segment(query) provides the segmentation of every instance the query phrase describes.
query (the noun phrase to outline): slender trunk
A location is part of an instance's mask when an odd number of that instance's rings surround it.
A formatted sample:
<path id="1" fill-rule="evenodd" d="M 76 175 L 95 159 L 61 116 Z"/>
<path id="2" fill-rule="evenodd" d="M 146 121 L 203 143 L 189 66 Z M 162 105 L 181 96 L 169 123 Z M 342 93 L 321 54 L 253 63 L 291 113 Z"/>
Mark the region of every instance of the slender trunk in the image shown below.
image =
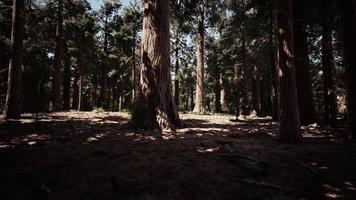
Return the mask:
<path id="1" fill-rule="evenodd" d="M 23 53 L 23 41 L 25 29 L 24 30 L 25 18 L 25 11 L 24 0 L 14 0 L 13 3 L 12 24 L 11 43 L 11 56 L 9 64 L 8 82 L 8 86 L 5 106 L 3 114 L 3 119 L 7 120 L 8 119 L 19 119 L 21 116 L 21 83 L 22 75 Z"/>
<path id="2" fill-rule="evenodd" d="M 81 46 L 79 50 L 78 62 L 79 74 L 79 83 L 78 100 L 78 106 L 77 110 L 79 111 L 83 111 L 84 109 L 83 102 L 84 104 L 84 80 L 85 76 L 84 71 L 84 53 L 83 46 Z"/>
<path id="3" fill-rule="evenodd" d="M 92 76 L 92 95 L 91 93 L 92 99 L 92 103 L 91 105 L 93 108 L 97 106 L 97 92 L 98 78 L 96 73 L 95 72 Z"/>
<path id="4" fill-rule="evenodd" d="M 348 111 L 348 128 L 352 135 L 353 139 L 356 139 L 356 78 L 355 80 L 356 74 L 356 58 L 354 55 L 354 51 L 356 48 L 356 26 L 355 22 L 356 18 L 356 0 L 342 0 L 342 12 L 344 31 L 343 29 L 343 34 L 344 42 L 343 40 L 344 48 L 344 65 L 346 69 L 346 73 L 348 90 L 348 97 L 347 101 Z"/>
<path id="5" fill-rule="evenodd" d="M 304 12 L 305 10 L 306 4 L 305 0 L 294 2 L 295 8 L 293 13 L 294 15 L 294 42 L 295 58 L 296 76 L 297 80 L 298 102 L 300 117 L 302 125 L 308 125 L 317 122 L 317 118 L 315 106 L 313 98 L 314 97 L 312 89 L 310 73 L 309 57 L 308 48 L 308 37 L 306 28 Z"/>
<path id="6" fill-rule="evenodd" d="M 220 73 L 220 81 L 219 79 L 220 85 L 220 101 L 221 109 L 224 113 L 225 112 L 228 110 L 226 100 L 226 93 L 225 84 L 222 73 Z"/>
<path id="7" fill-rule="evenodd" d="M 322 50 L 322 63 L 323 67 L 324 93 L 324 108 L 325 120 L 326 124 L 330 125 L 334 127 L 337 126 L 337 108 L 334 75 L 335 77 L 335 70 L 333 54 L 332 37 L 332 15 L 330 14 L 331 10 L 331 1 L 325 1 L 323 4 L 323 27 Z"/>
<path id="8" fill-rule="evenodd" d="M 108 95 L 107 93 L 108 87 L 108 83 L 107 77 L 108 69 L 106 61 L 106 59 L 104 59 L 104 62 L 102 66 L 101 73 L 101 82 L 100 101 L 100 106 L 104 107 L 105 109 L 107 106 L 107 99 Z M 105 56 L 108 52 L 107 50 L 108 46 L 108 29 L 107 31 L 108 23 L 108 17 L 106 16 L 104 24 L 104 52 Z"/>
<path id="9" fill-rule="evenodd" d="M 215 110 L 213 110 L 217 113 L 221 113 L 222 112 L 220 100 L 221 98 L 220 94 L 221 95 L 220 75 L 219 67 L 220 66 L 216 65 L 215 70 L 214 91 L 215 95 L 214 106 Z"/>
<path id="10" fill-rule="evenodd" d="M 249 114 L 248 107 L 247 89 L 246 78 L 247 66 L 246 59 L 247 55 L 246 46 L 246 31 L 245 33 L 246 24 L 245 20 L 246 0 L 242 0 L 241 3 L 241 9 L 242 11 L 240 16 L 238 16 L 241 20 L 241 44 L 242 42 L 241 51 L 241 65 L 239 69 L 236 69 L 236 73 L 237 77 L 236 82 L 237 87 L 236 98 L 238 102 L 237 103 L 235 113 L 237 120 L 240 115 L 247 115 Z"/>
<path id="11" fill-rule="evenodd" d="M 205 2 L 204 0 L 200 0 L 200 9 L 198 19 L 198 24 L 197 45 L 197 70 L 196 91 L 196 95 L 194 112 L 205 112 L 204 91 L 204 44 L 205 46 L 204 39 L 205 35 L 204 34 L 205 30 L 204 25 L 205 6 Z"/>
<path id="12" fill-rule="evenodd" d="M 58 6 L 57 15 L 56 39 L 56 44 L 54 56 L 53 74 L 52 85 L 52 104 L 53 108 L 51 108 L 55 111 L 59 111 L 62 109 L 61 94 L 61 72 L 63 56 L 63 0 L 58 0 L 57 2 Z"/>
<path id="13" fill-rule="evenodd" d="M 280 116 L 279 139 L 281 142 L 294 143 L 300 142 L 302 139 L 300 127 L 300 122 L 298 106 L 297 93 L 296 78 L 295 71 L 293 45 L 293 33 L 292 10 L 292 0 L 279 0 L 278 7 L 278 22 L 279 54 L 280 58 L 279 62 L 279 66 L 281 71 L 280 84 Z"/>
<path id="14" fill-rule="evenodd" d="M 274 121 L 278 121 L 279 119 L 279 88 L 278 63 L 276 59 L 277 57 L 278 59 L 278 53 L 275 36 L 276 36 L 276 32 L 275 30 L 274 23 L 276 16 L 275 12 L 274 11 L 274 7 L 277 3 L 276 4 L 276 0 L 270 0 L 270 13 L 269 11 L 270 17 L 270 53 L 271 71 L 272 85 L 271 92 L 272 112 L 272 117 Z"/>
<path id="15" fill-rule="evenodd" d="M 133 33 L 132 56 L 132 73 L 131 71 L 132 79 L 132 103 L 134 103 L 136 99 L 136 51 L 136 36 L 137 32 L 136 28 L 136 24 L 134 24 L 133 27 Z"/>
<path id="16" fill-rule="evenodd" d="M 253 106 L 255 111 L 257 115 L 257 116 L 261 116 L 262 109 L 261 100 L 261 90 L 260 86 L 261 82 L 261 77 L 257 65 L 255 65 L 253 66 L 252 75 L 252 81 L 253 91 L 252 89 L 253 97 Z"/>
<path id="17" fill-rule="evenodd" d="M 78 109 L 79 101 L 79 85 L 80 73 L 78 72 L 80 69 L 78 65 L 77 68 L 77 69 L 75 73 L 73 84 L 72 104 L 72 108 L 73 110 L 77 110 Z"/>
<path id="18" fill-rule="evenodd" d="M 239 92 L 238 96 L 239 102 L 239 112 L 236 112 L 236 114 L 239 114 L 235 117 L 239 117 L 239 115 L 245 115 L 249 115 L 248 104 L 247 90 L 246 77 L 247 70 L 246 59 L 246 44 L 245 33 L 243 29 L 242 32 L 242 43 L 241 52 L 242 50 L 241 57 L 241 68 L 239 72 L 238 83 L 238 88 L 239 86 L 238 92 Z"/>
<path id="19" fill-rule="evenodd" d="M 70 57 L 68 53 L 67 45 L 68 44 L 64 43 L 64 70 L 63 75 L 64 73 L 63 86 L 63 109 L 65 110 L 69 110 L 70 108 L 70 101 L 71 83 L 71 76 L 70 61 Z"/>
<path id="20" fill-rule="evenodd" d="M 167 131 L 174 130 L 175 126 L 180 126 L 180 121 L 172 94 L 172 85 L 170 71 L 170 2 L 165 0 L 148 0 L 143 2 L 143 6 L 144 10 L 142 42 L 142 61 L 139 98 L 132 116 L 132 122 L 135 127 L 150 130 L 158 128 L 162 131 Z"/>
<path id="21" fill-rule="evenodd" d="M 179 109 L 180 88 L 179 83 L 179 50 L 179 34 L 178 32 L 176 37 L 175 52 L 175 60 L 176 58 L 175 73 L 174 90 L 174 95 L 175 103 L 178 109 Z M 178 29 L 177 32 L 179 31 Z"/>

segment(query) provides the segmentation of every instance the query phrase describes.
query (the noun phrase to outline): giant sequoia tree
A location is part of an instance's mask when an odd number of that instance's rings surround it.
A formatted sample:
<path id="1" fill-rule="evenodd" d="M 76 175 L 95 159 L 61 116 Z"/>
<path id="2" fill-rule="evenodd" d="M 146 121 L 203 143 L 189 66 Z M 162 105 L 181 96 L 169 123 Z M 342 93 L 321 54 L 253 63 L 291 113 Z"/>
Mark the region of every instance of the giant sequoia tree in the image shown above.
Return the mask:
<path id="1" fill-rule="evenodd" d="M 278 5 L 278 27 L 279 49 L 279 66 L 281 71 L 280 78 L 280 116 L 279 141 L 291 143 L 300 142 L 302 138 L 300 128 L 300 120 L 298 107 L 297 94 L 296 78 L 295 71 L 294 58 L 293 35 L 292 8 L 292 0 L 279 0 Z"/>
<path id="2" fill-rule="evenodd" d="M 158 128 L 163 131 L 169 130 L 173 130 L 175 126 L 180 126 L 180 121 L 172 95 L 172 85 L 170 71 L 170 2 L 165 0 L 145 0 L 143 3 L 143 27 L 142 42 L 141 46 L 142 50 L 142 60 L 141 75 L 139 93 L 135 109 L 132 115 L 132 122 L 134 127 L 148 130 Z"/>
<path id="3" fill-rule="evenodd" d="M 344 63 L 346 70 L 347 81 L 348 91 L 348 125 L 349 129 L 353 135 L 353 139 L 356 139 L 356 77 L 356 58 L 354 54 L 354 51 L 356 47 L 356 26 L 355 22 L 356 18 L 356 0 L 342 0 L 342 9 L 344 29 Z"/>
<path id="4" fill-rule="evenodd" d="M 12 28 L 11 39 L 11 56 L 9 64 L 8 87 L 5 106 L 3 116 L 4 119 L 19 119 L 21 116 L 21 78 L 23 59 L 23 45 L 24 31 L 25 15 L 25 11 L 24 0 L 14 0 L 13 3 Z"/>
<path id="5" fill-rule="evenodd" d="M 317 122 L 316 110 L 314 104 L 312 87 L 311 82 L 309 60 L 308 43 L 308 39 L 306 19 L 305 13 L 306 5 L 306 0 L 302 0 L 300 1 L 294 1 L 293 17 L 294 43 L 295 61 L 297 84 L 298 98 L 298 102 L 301 124 L 308 125 Z"/>

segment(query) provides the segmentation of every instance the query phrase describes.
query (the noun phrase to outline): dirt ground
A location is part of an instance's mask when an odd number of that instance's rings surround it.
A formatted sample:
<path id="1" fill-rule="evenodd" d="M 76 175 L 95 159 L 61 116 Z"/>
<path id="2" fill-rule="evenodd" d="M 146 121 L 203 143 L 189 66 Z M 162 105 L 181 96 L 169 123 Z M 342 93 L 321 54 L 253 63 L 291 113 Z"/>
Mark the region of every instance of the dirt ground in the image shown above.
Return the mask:
<path id="1" fill-rule="evenodd" d="M 47 115 L 37 126 L 28 114 L 20 122 L 2 123 L 0 127 L 0 200 L 40 199 L 77 200 L 109 200 L 113 199 L 128 200 L 213 200 L 258 199 L 356 199 L 356 143 L 349 140 L 344 130 L 322 128 L 315 125 L 303 128 L 305 143 L 298 145 L 281 144 L 275 139 L 278 125 L 267 119 L 254 119 L 236 122 L 231 121 L 232 116 L 196 115 L 182 114 L 183 127 L 172 135 L 130 130 L 125 125 L 130 115 L 122 113 L 66 112 Z"/>

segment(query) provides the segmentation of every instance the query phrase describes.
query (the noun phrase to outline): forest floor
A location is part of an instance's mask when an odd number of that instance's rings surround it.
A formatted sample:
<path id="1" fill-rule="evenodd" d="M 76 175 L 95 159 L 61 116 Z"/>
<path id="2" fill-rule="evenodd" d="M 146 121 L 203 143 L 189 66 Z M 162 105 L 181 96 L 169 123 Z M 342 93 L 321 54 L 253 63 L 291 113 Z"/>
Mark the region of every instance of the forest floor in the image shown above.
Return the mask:
<path id="1" fill-rule="evenodd" d="M 130 115 L 122 113 L 64 112 L 47 115 L 36 127 L 30 115 L 25 115 L 21 121 L 0 124 L 0 200 L 19 199 L 105 200 L 115 199 L 126 200 L 169 200 L 173 199 L 184 200 L 275 199 L 356 199 L 356 143 L 349 140 L 343 129 L 322 128 L 315 125 L 303 127 L 304 143 L 297 145 L 280 144 L 276 139 L 278 125 L 267 119 L 252 119 L 236 122 L 232 121 L 233 116 L 200 115 L 182 114 L 183 127 L 174 134 L 161 134 L 157 132 L 144 132 L 127 129 L 125 125 Z"/>

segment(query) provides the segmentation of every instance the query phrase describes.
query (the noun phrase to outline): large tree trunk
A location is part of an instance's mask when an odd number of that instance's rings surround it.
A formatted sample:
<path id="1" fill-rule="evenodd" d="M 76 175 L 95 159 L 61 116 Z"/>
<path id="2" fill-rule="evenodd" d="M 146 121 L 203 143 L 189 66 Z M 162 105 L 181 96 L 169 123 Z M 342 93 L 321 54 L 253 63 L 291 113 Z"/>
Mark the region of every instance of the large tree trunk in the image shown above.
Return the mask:
<path id="1" fill-rule="evenodd" d="M 332 35 L 332 15 L 330 14 L 331 10 L 331 1 L 324 1 L 323 4 L 323 26 L 322 49 L 322 63 L 323 67 L 324 93 L 324 108 L 325 120 L 326 124 L 330 125 L 334 127 L 337 126 L 337 108 L 334 75 L 335 77 L 335 69 L 333 56 Z"/>
<path id="2" fill-rule="evenodd" d="M 300 122 L 298 106 L 296 81 L 294 60 L 293 43 L 293 33 L 292 10 L 292 0 L 279 0 L 278 7 L 278 27 L 279 49 L 279 66 L 281 71 L 280 84 L 280 115 L 279 138 L 280 142 L 295 143 L 300 142 L 302 139 L 300 127 Z"/>
<path id="3" fill-rule="evenodd" d="M 143 128 L 146 130 L 150 130 L 158 128 L 162 131 L 169 131 L 174 130 L 175 126 L 180 126 L 180 121 L 172 94 L 172 85 L 170 71 L 170 2 L 165 0 L 147 0 L 143 2 L 143 11 L 144 15 L 143 22 L 142 47 L 142 63 L 140 84 L 139 97 L 132 118 L 133 125 L 137 128 Z"/>
<path id="4" fill-rule="evenodd" d="M 352 134 L 353 139 L 356 139 L 356 77 L 356 58 L 354 54 L 354 50 L 356 49 L 356 26 L 355 22 L 356 18 L 356 0 L 342 0 L 342 8 L 344 31 L 343 29 L 344 36 L 343 34 L 344 39 L 343 44 L 344 42 L 344 63 L 346 70 L 347 81 L 348 91 L 348 97 L 347 101 L 348 105 L 348 126 L 349 130 Z"/>
<path id="5" fill-rule="evenodd" d="M 205 42 L 204 44 L 205 38 L 204 40 L 205 34 L 204 22 L 205 16 L 204 18 L 205 12 L 205 2 L 204 0 L 200 0 L 200 6 L 199 4 L 200 9 L 198 19 L 198 24 L 197 45 L 197 70 L 196 75 L 197 73 L 196 88 L 196 95 L 194 112 L 205 112 L 204 91 L 204 51 Z"/>
<path id="6" fill-rule="evenodd" d="M 57 15 L 56 40 L 55 38 L 56 42 L 54 57 L 52 87 L 52 109 L 55 111 L 59 111 L 62 109 L 61 94 L 61 72 L 63 53 L 63 0 L 58 0 L 57 2 L 58 6 Z"/>
<path id="7" fill-rule="evenodd" d="M 7 120 L 8 119 L 19 119 L 21 116 L 21 81 L 22 75 L 23 53 L 23 41 L 24 35 L 25 11 L 24 0 L 14 0 L 13 3 L 12 26 L 11 41 L 11 56 L 9 64 L 8 85 L 6 100 L 5 106 L 3 114 L 3 119 Z"/>
<path id="8" fill-rule="evenodd" d="M 278 68 L 279 70 L 277 59 L 278 61 L 278 51 L 277 42 L 275 38 L 276 34 L 274 23 L 274 21 L 276 21 L 275 7 L 277 4 L 276 0 L 270 0 L 270 39 L 270 48 L 271 76 L 272 81 L 271 92 L 272 112 L 272 117 L 274 121 L 278 121 L 279 119 L 279 77 L 278 72 L 279 74 Z"/>
<path id="9" fill-rule="evenodd" d="M 294 1 L 294 28 L 293 26 L 294 34 L 294 44 L 295 58 L 296 76 L 297 80 L 298 102 L 299 110 L 301 122 L 302 125 L 308 125 L 317 122 L 317 116 L 314 102 L 311 82 L 310 71 L 308 47 L 308 37 L 306 27 L 304 14 L 306 6 L 306 2 L 303 0 L 301 1 Z"/>
<path id="10" fill-rule="evenodd" d="M 68 51 L 66 41 L 64 44 L 64 64 L 64 68 L 63 75 L 64 73 L 63 86 L 63 109 L 65 110 L 69 110 L 70 108 L 70 102 L 71 84 L 71 77 L 70 60 L 70 56 L 68 55 Z"/>

